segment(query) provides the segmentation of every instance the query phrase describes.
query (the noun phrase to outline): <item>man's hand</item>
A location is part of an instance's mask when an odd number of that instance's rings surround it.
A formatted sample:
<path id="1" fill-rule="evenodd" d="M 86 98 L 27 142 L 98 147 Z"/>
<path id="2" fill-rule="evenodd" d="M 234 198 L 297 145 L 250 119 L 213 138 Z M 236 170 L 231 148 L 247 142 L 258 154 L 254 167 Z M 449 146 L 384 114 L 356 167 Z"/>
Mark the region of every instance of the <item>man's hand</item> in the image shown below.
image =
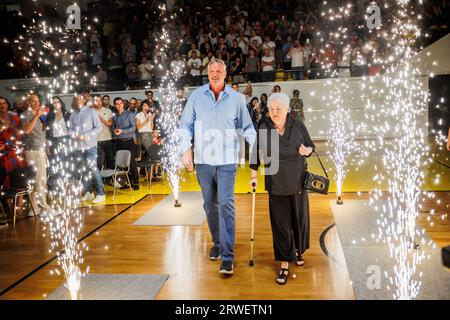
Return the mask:
<path id="1" fill-rule="evenodd" d="M 83 136 L 79 136 L 78 135 L 77 140 L 81 141 L 85 141 L 85 137 Z"/>
<path id="2" fill-rule="evenodd" d="M 185 166 L 188 171 L 193 171 L 193 159 L 191 147 L 183 153 L 181 160 L 182 164 Z"/>
<path id="3" fill-rule="evenodd" d="M 448 139 L 447 144 L 447 150 L 450 151 L 450 139 Z"/>
<path id="4" fill-rule="evenodd" d="M 118 136 L 122 134 L 122 130 L 118 128 L 114 130 L 114 134 L 116 134 Z"/>
<path id="5" fill-rule="evenodd" d="M 309 156 L 313 151 L 314 150 L 310 147 L 307 147 L 302 144 L 299 149 L 299 154 L 302 156 Z"/>
<path id="6" fill-rule="evenodd" d="M 38 109 L 36 115 L 39 117 L 45 114 L 46 113 L 45 108 L 42 107 Z"/>

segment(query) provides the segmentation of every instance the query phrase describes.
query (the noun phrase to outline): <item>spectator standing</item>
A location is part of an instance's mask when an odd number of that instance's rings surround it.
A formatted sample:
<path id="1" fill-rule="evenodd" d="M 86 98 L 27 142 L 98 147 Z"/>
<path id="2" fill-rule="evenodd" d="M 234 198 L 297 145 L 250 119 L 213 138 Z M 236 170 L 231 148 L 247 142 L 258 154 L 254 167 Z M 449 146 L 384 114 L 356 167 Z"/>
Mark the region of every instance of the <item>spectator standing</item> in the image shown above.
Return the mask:
<path id="1" fill-rule="evenodd" d="M 185 61 L 182 60 L 179 53 L 177 52 L 176 51 L 174 59 L 170 64 L 170 70 L 172 73 L 177 79 L 177 87 L 183 86 L 184 82 L 184 77 L 186 73 L 186 65 Z"/>
<path id="2" fill-rule="evenodd" d="M 131 112 L 124 109 L 124 102 L 122 98 L 118 97 L 114 99 L 114 104 L 119 114 L 113 117 L 112 130 L 113 128 L 114 142 L 116 147 L 116 151 L 122 150 L 126 150 L 130 151 L 131 155 L 130 167 L 132 188 L 135 190 L 139 190 L 139 178 L 137 170 L 136 163 L 137 147 L 135 143 L 136 135 L 135 133 L 136 129 L 135 115 Z"/>
<path id="3" fill-rule="evenodd" d="M 107 169 L 114 169 L 114 146 L 112 138 L 111 129 L 112 123 L 113 113 L 110 108 L 103 105 L 97 103 L 97 97 L 93 101 L 93 106 L 98 115 L 99 119 L 102 124 L 102 129 L 97 137 L 98 145 L 98 150 L 101 150 L 104 158 L 99 157 L 98 162 L 98 168 L 101 169 L 104 164 Z"/>
<path id="4" fill-rule="evenodd" d="M 27 163 L 33 167 L 35 172 L 35 181 L 33 187 L 33 191 L 31 195 L 31 200 L 37 214 L 41 214 L 41 210 L 51 210 L 47 202 L 47 168 L 46 143 L 44 127 L 45 119 L 44 117 L 46 113 L 45 109 L 41 104 L 40 96 L 34 93 L 29 95 L 27 99 L 28 109 L 21 115 L 22 129 L 24 133 L 23 139 L 24 145 L 24 152 Z"/>
<path id="5" fill-rule="evenodd" d="M 107 56 L 108 62 L 109 78 L 113 80 L 118 80 L 122 78 L 123 71 L 123 67 L 120 56 L 115 46 L 112 46 L 109 51 L 108 58 Z"/>
<path id="6" fill-rule="evenodd" d="M 153 66 L 148 60 L 147 56 L 143 56 L 142 59 L 141 63 L 138 67 L 140 75 L 140 80 L 151 80 L 152 78 L 152 74 Z"/>
<path id="7" fill-rule="evenodd" d="M 94 70 L 103 63 L 103 52 L 102 48 L 98 46 L 98 42 L 97 41 L 93 41 L 91 44 L 90 58 L 91 64 L 91 70 Z"/>
<path id="8" fill-rule="evenodd" d="M 188 59 L 192 58 L 192 56 L 194 52 L 196 53 L 196 57 L 200 57 L 201 55 L 200 56 L 200 51 L 196 48 L 196 44 L 194 43 L 191 44 L 191 49 L 188 53 Z"/>
<path id="9" fill-rule="evenodd" d="M 262 76 L 262 81 L 265 82 L 269 82 L 274 81 L 274 73 L 275 59 L 274 57 L 270 55 L 270 51 L 267 47 L 264 52 L 265 53 L 263 57 L 261 58 Z"/>
<path id="10" fill-rule="evenodd" d="M 304 78 L 304 68 L 305 62 L 304 49 L 300 44 L 299 40 L 295 40 L 293 47 L 289 50 L 287 57 L 292 59 L 291 60 L 291 69 L 293 70 L 294 80 L 303 80 Z"/>
<path id="11" fill-rule="evenodd" d="M 106 71 L 104 70 L 102 65 L 99 65 L 97 68 L 97 73 L 96 71 L 95 77 L 97 81 L 97 90 L 102 91 L 106 90 L 107 88 L 107 83 L 108 77 Z"/>
<path id="12" fill-rule="evenodd" d="M 0 165 L 3 169 L 4 178 L 1 180 L 3 188 L 8 188 L 10 185 L 10 174 L 17 168 L 23 168 L 27 166 L 24 158 L 21 155 L 23 147 L 22 144 L 22 136 L 20 132 L 21 125 L 20 116 L 11 111 L 9 102 L 5 97 L 0 97 Z"/>
<path id="13" fill-rule="evenodd" d="M 138 112 L 135 117 L 136 125 L 138 132 L 139 136 L 139 140 L 143 148 L 144 148 L 148 156 L 150 153 L 150 148 L 152 144 L 153 138 L 154 123 L 155 115 L 155 111 L 153 107 L 153 102 L 148 100 L 144 100 L 139 107 Z"/>
<path id="14" fill-rule="evenodd" d="M 259 78 L 260 65 L 259 58 L 255 56 L 255 51 L 252 49 L 249 50 L 249 55 L 246 61 L 245 72 L 247 75 L 247 80 L 253 82 L 257 82 Z"/>
<path id="15" fill-rule="evenodd" d="M 300 97 L 300 93 L 298 89 L 293 91 L 293 96 L 290 100 L 290 104 L 289 104 L 291 111 L 291 116 L 295 119 L 300 120 L 304 123 L 305 122 L 304 109 L 303 101 Z"/>
<path id="16" fill-rule="evenodd" d="M 94 107 L 100 107 L 102 103 L 101 95 L 94 94 L 91 101 L 85 102 L 84 98 L 80 97 L 73 106 L 74 110 L 71 115 L 69 121 L 69 133 L 74 143 L 75 153 L 75 157 L 81 157 L 89 173 L 87 176 L 83 175 L 83 185 L 85 193 L 82 199 L 86 201 L 92 200 L 92 203 L 101 203 L 105 201 L 105 194 L 103 182 L 98 169 L 97 158 L 98 155 L 97 138 L 103 127 L 98 114 L 95 109 L 90 107 L 91 103 Z M 92 180 L 94 180 L 97 195 L 94 198 Z"/>
<path id="17" fill-rule="evenodd" d="M 243 75 L 243 71 L 244 69 L 240 58 L 236 58 L 235 62 L 232 63 L 230 71 L 230 75 L 232 76 L 233 80 L 233 82 L 239 83 L 243 83 L 245 80 Z"/>
<path id="18" fill-rule="evenodd" d="M 104 95 L 102 98 L 102 106 L 109 109 L 113 114 L 114 115 L 117 111 L 114 106 L 110 104 L 110 99 L 109 95 Z"/>
<path id="19" fill-rule="evenodd" d="M 201 66 L 203 65 L 201 60 L 197 57 L 197 52 L 193 51 L 195 52 L 192 52 L 192 57 L 188 60 L 188 64 L 189 72 L 191 79 L 191 85 L 193 86 L 197 86 L 201 85 Z"/>
<path id="20" fill-rule="evenodd" d="M 283 69 L 285 70 L 284 75 L 284 80 L 285 82 L 288 78 L 289 74 L 293 74 L 290 72 L 286 72 L 286 70 L 291 70 L 291 63 L 292 59 L 288 54 L 293 45 L 292 38 L 291 36 L 288 36 L 286 41 L 283 45 L 282 47 L 283 61 Z"/>
<path id="21" fill-rule="evenodd" d="M 239 57 L 241 64 L 243 60 L 243 56 L 241 48 L 238 45 L 238 41 L 235 39 L 234 39 L 230 48 L 228 52 L 228 61 L 230 65 L 231 66 Z"/>
<path id="22" fill-rule="evenodd" d="M 264 42 L 263 42 L 261 46 L 264 53 L 266 49 L 269 49 L 270 55 L 274 57 L 275 57 L 275 50 L 276 46 L 275 42 L 273 42 L 269 36 L 265 36 Z"/>

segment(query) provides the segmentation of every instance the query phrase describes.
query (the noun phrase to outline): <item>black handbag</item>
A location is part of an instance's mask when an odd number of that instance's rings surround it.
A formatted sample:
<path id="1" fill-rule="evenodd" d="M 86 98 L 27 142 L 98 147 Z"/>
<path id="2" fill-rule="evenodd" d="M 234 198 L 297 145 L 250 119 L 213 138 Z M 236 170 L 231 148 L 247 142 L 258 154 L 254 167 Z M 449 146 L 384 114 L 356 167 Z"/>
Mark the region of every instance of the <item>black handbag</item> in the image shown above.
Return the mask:
<path id="1" fill-rule="evenodd" d="M 307 170 L 305 172 L 305 176 L 304 183 L 303 185 L 304 189 L 314 192 L 326 195 L 328 194 L 329 184 L 330 180 L 329 179 L 326 171 L 316 151 L 313 151 L 316 155 L 323 170 L 325 174 L 325 177 L 312 173 Z"/>

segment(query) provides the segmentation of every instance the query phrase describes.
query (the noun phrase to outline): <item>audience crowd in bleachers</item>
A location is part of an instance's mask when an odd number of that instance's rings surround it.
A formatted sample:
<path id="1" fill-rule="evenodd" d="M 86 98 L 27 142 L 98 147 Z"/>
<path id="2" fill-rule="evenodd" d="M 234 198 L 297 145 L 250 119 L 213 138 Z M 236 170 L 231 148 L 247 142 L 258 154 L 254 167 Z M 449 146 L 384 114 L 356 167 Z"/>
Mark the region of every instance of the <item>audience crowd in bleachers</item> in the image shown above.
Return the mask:
<path id="1" fill-rule="evenodd" d="M 99 89 L 118 89 L 151 87 L 156 88 L 167 69 L 185 75 L 178 85 L 199 85 L 207 81 L 205 66 L 214 56 L 227 62 L 230 82 L 316 79 L 314 78 L 372 75 L 382 72 L 386 66 L 383 58 L 389 53 L 385 40 L 377 30 L 372 32 L 365 26 L 364 13 L 370 1 L 355 1 L 349 9 L 349 15 L 344 19 L 330 20 L 331 12 L 338 12 L 338 7 L 345 7 L 349 1 L 335 1 L 325 2 L 310 0 L 294 1 L 272 0 L 251 1 L 237 0 L 230 1 L 176 0 L 173 11 L 177 18 L 164 25 L 173 44 L 169 50 L 160 52 L 162 22 L 159 14 L 158 3 L 151 1 L 133 1 L 111 0 L 106 6 L 104 1 L 90 1 L 82 10 L 88 21 L 98 21 L 77 47 L 75 61 L 80 75 L 89 71 L 96 76 Z M 419 45 L 424 45 L 448 33 L 448 19 L 449 5 L 447 0 L 425 1 L 423 8 L 423 30 L 430 35 Z M 29 77 L 34 66 L 20 58 L 26 53 L 26 45 L 18 49 L 11 46 L 3 55 L 13 56 L 1 61 L 13 61 L 15 67 L 4 75 L 11 77 Z M 3 12 L 4 19 L 11 28 L 2 31 L 10 41 L 19 33 L 20 27 L 27 19 L 21 16 Z M 64 17 L 57 14 L 53 7 L 45 9 L 43 15 L 49 21 L 64 21 Z M 336 34 L 339 27 L 345 28 L 337 39 Z M 389 10 L 383 10 L 383 18 L 388 19 Z M 40 70 L 44 76 L 50 70 Z"/>

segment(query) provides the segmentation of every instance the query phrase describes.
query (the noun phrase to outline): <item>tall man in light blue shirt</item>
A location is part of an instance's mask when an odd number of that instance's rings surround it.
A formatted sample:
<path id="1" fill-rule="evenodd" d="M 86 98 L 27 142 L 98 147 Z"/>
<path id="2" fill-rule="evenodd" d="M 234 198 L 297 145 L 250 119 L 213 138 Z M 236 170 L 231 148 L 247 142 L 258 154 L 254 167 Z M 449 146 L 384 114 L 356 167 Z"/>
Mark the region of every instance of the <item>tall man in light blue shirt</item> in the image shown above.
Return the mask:
<path id="1" fill-rule="evenodd" d="M 84 177 L 83 181 L 86 192 L 83 197 L 83 201 L 88 201 L 93 199 L 92 203 L 100 203 L 105 201 L 105 194 L 103 182 L 97 166 L 97 136 L 102 131 L 103 125 L 97 112 L 89 105 L 92 103 L 97 105 L 101 105 L 102 99 L 100 95 L 92 95 L 92 101 L 86 103 L 82 94 L 75 97 L 74 109 L 69 120 L 69 135 L 71 136 L 77 154 L 82 158 L 86 165 L 92 176 L 88 175 Z M 92 178 L 94 179 L 97 196 L 94 198 L 92 191 Z"/>
<path id="2" fill-rule="evenodd" d="M 222 262 L 219 272 L 223 274 L 233 274 L 235 231 L 234 187 L 238 161 L 239 149 L 238 133 L 244 136 L 250 145 L 250 151 L 256 140 L 256 133 L 246 106 L 243 96 L 225 84 L 226 72 L 226 65 L 222 60 L 214 59 L 208 64 L 208 73 L 209 83 L 193 91 L 184 109 L 180 123 L 180 152 L 182 156 L 182 163 L 189 171 L 193 170 L 193 156 L 191 148 L 191 141 L 194 136 L 197 178 L 201 187 L 208 224 L 214 244 L 210 252 L 209 258 L 214 261 L 222 257 Z"/>

